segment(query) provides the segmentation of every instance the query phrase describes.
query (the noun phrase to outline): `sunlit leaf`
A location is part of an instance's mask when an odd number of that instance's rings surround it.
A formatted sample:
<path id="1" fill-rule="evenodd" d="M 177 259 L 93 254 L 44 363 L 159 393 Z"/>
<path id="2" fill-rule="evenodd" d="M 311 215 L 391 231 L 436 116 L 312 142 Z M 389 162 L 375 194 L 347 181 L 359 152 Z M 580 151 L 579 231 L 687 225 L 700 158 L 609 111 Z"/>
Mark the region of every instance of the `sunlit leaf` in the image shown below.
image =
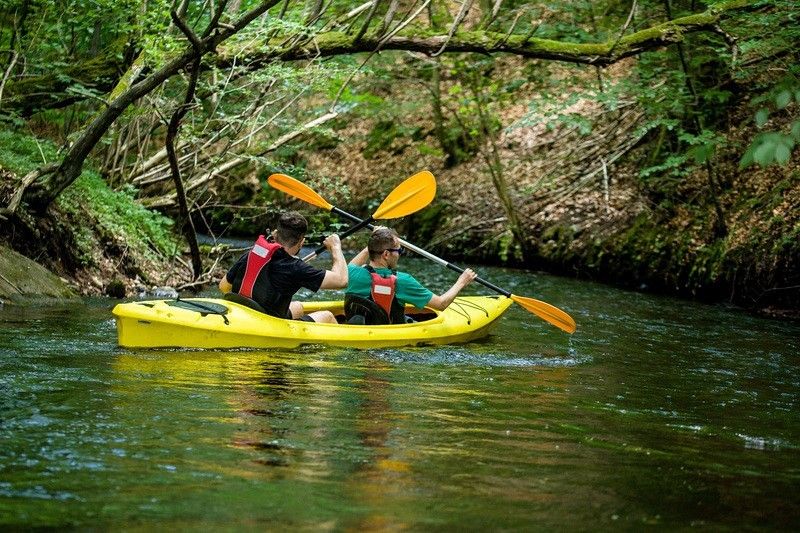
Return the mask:
<path id="1" fill-rule="evenodd" d="M 776 97 L 775 101 L 777 109 L 782 109 L 786 107 L 792 100 L 792 93 L 788 90 L 782 90 Z"/>
<path id="2" fill-rule="evenodd" d="M 795 121 L 792 123 L 791 130 L 791 134 L 796 140 L 800 141 L 800 121 Z"/>
<path id="3" fill-rule="evenodd" d="M 766 166 L 773 162 L 775 155 L 775 143 L 768 140 L 760 145 L 755 151 L 754 158 L 757 163 L 762 166 Z"/>
<path id="4" fill-rule="evenodd" d="M 777 144 L 774 151 L 774 158 L 777 163 L 782 165 L 788 162 L 791 156 L 791 150 L 787 145 L 783 144 Z"/>
<path id="5" fill-rule="evenodd" d="M 760 108 L 757 112 L 755 116 L 756 126 L 761 127 L 768 121 L 769 115 L 769 110 L 765 108 Z"/>

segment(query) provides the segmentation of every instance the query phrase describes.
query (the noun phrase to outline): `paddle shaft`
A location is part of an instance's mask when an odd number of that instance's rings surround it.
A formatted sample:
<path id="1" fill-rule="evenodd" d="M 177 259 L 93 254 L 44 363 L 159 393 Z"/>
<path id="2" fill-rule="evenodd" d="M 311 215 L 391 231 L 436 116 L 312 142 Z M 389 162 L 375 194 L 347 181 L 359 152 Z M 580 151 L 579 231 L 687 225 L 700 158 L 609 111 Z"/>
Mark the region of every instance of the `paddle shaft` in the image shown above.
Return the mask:
<path id="1" fill-rule="evenodd" d="M 436 263 L 460 274 L 464 272 L 464 269 L 446 261 L 402 239 L 399 239 L 400 244 L 404 247 Z M 334 206 L 330 211 L 357 224 L 350 228 L 342 235 L 343 237 L 362 227 L 365 227 L 370 230 L 374 228 L 370 219 L 363 220 Z M 479 277 L 476 277 L 475 281 L 488 288 L 510 298 L 513 294 Z"/>
<path id="2" fill-rule="evenodd" d="M 341 241 L 350 235 L 365 227 L 372 228 L 371 222 L 375 220 L 371 217 L 363 220 L 353 217 L 353 219 L 360 221 L 346 230 L 346 231 L 339 235 Z M 315 250 L 302 258 L 302 261 L 307 262 L 313 259 L 326 250 L 326 246 L 322 244 Z M 331 211 L 335 211 L 338 209 L 334 206 Z"/>

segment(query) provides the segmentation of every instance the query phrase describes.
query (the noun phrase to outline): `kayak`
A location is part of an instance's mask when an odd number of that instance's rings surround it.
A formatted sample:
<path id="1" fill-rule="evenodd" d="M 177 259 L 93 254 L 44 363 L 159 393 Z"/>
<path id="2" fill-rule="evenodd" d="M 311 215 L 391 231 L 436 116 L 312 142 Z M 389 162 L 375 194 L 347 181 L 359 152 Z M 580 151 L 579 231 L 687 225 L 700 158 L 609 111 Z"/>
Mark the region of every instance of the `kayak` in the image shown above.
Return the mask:
<path id="1" fill-rule="evenodd" d="M 415 321 L 403 324 L 379 325 L 355 325 L 344 323 L 343 301 L 303 302 L 304 311 L 308 313 L 321 310 L 330 310 L 341 323 L 336 324 L 308 322 L 276 318 L 230 300 L 207 298 L 170 299 L 130 302 L 116 305 L 112 312 L 116 321 L 119 346 L 133 348 L 293 348 L 308 344 L 320 344 L 339 347 L 370 348 L 435 345 L 467 342 L 487 335 L 490 329 L 514 301 L 506 296 L 468 296 L 456 298 L 445 311 L 406 307 L 406 314 Z"/>

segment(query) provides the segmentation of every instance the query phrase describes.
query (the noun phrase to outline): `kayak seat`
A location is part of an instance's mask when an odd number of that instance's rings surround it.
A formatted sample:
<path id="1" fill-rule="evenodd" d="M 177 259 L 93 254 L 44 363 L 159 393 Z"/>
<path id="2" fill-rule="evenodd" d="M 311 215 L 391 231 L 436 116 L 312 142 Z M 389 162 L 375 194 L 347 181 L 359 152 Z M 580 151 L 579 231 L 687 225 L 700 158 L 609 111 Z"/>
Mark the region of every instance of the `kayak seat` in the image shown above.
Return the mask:
<path id="1" fill-rule="evenodd" d="M 230 301 L 244 306 L 259 312 L 266 314 L 266 310 L 259 304 L 255 301 L 238 293 L 229 292 L 224 294 L 223 298 L 228 301 Z"/>
<path id="2" fill-rule="evenodd" d="M 348 324 L 367 325 L 384 325 L 390 323 L 389 318 L 384 309 L 372 300 L 353 294 L 345 294 L 344 307 L 345 314 Z"/>
<path id="3" fill-rule="evenodd" d="M 354 325 L 365 325 L 365 316 L 360 314 L 356 314 L 351 317 L 346 322 L 347 324 Z"/>

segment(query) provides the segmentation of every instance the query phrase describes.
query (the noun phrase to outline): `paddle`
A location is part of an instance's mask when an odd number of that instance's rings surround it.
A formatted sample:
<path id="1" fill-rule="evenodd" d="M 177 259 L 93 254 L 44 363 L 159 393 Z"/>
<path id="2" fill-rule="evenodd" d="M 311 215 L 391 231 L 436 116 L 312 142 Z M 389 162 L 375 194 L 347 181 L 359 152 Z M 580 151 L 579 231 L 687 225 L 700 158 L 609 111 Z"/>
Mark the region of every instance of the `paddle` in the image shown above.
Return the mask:
<path id="1" fill-rule="evenodd" d="M 434 198 L 436 190 L 436 184 L 434 176 L 429 171 L 422 171 L 406 179 L 393 190 L 384 200 L 373 214 L 364 220 L 359 219 L 333 206 L 317 193 L 298 180 L 282 174 L 273 174 L 267 180 L 270 185 L 275 188 L 309 203 L 350 219 L 357 223 L 338 236 L 342 240 L 364 227 L 371 227 L 371 221 L 399 218 L 413 213 L 428 205 Z M 308 262 L 326 249 L 324 245 L 321 245 L 314 251 L 301 259 Z"/>
<path id="2" fill-rule="evenodd" d="M 515 295 L 501 288 L 478 277 L 476 281 L 488 288 L 510 298 L 525 309 L 569 334 L 576 330 L 576 323 L 568 314 L 554 306 L 536 299 Z M 321 207 L 350 220 L 360 226 L 372 229 L 373 225 L 362 220 L 357 217 L 331 205 L 315 192 L 302 183 L 287 176 L 279 175 L 272 175 L 269 181 L 272 186 L 311 204 Z M 401 239 L 400 244 L 420 255 L 458 273 L 462 273 L 465 270 Z M 271 182 L 274 176 L 280 176 L 275 183 Z"/>

